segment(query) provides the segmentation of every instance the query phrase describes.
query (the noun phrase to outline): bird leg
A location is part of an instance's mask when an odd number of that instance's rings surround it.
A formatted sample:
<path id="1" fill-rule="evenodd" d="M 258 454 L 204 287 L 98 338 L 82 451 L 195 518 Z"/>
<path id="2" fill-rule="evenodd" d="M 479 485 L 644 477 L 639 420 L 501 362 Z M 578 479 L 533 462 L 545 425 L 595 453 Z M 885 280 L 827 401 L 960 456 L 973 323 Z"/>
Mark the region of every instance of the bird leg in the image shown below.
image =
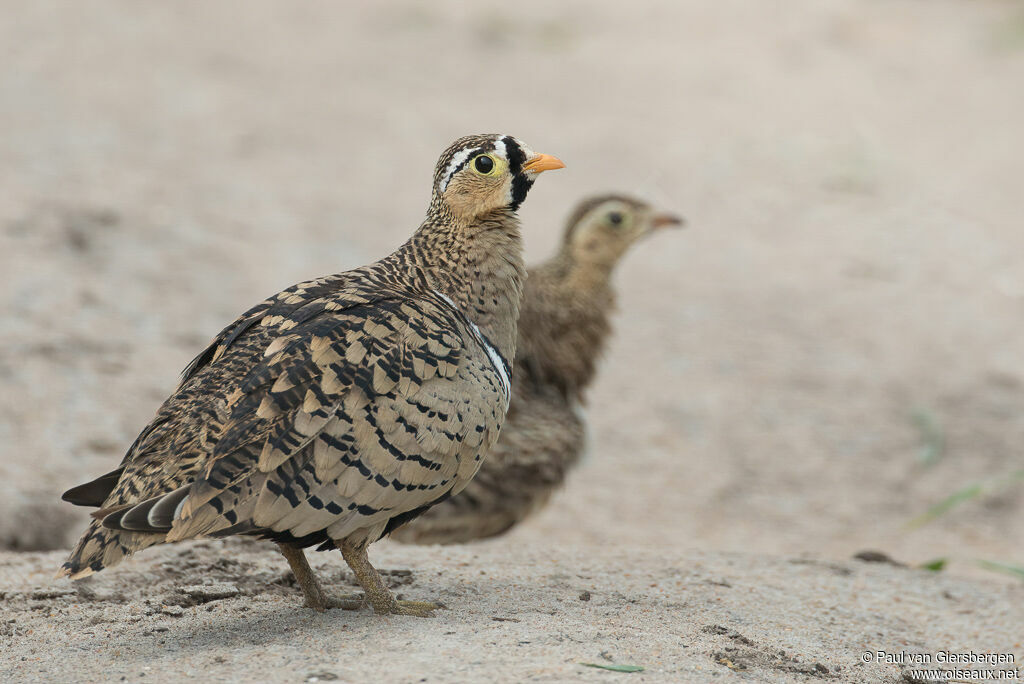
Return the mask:
<path id="1" fill-rule="evenodd" d="M 326 594 L 306 558 L 303 549 L 284 543 L 279 543 L 278 547 L 288 561 L 294 576 L 305 597 L 304 607 L 310 608 L 318 612 L 323 612 L 330 608 L 339 608 L 347 610 L 358 610 L 363 604 L 363 597 L 355 596 L 332 597 Z"/>
<path id="2" fill-rule="evenodd" d="M 342 542 L 341 547 L 342 555 L 366 593 L 367 598 L 377 614 L 387 614 L 410 615 L 420 617 L 431 617 L 434 610 L 442 608 L 440 604 L 429 602 L 396 600 L 368 559 L 366 545 L 355 546 Z"/>

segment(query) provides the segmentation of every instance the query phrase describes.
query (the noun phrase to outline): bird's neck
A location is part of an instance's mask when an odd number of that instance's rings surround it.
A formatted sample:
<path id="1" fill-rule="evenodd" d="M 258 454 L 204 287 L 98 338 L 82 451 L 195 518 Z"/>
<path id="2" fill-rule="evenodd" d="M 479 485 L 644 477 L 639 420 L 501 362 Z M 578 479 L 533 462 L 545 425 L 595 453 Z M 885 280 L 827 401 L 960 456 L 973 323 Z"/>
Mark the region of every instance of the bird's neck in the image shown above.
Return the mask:
<path id="1" fill-rule="evenodd" d="M 423 264 L 429 286 L 450 299 L 484 335 L 510 365 L 513 361 L 525 269 L 523 264 L 522 245 L 518 218 L 512 210 L 498 210 L 478 219 L 471 224 L 461 223 L 451 215 L 431 214 L 406 246 L 417 254 L 416 262 Z"/>
<path id="2" fill-rule="evenodd" d="M 556 386 L 565 396 L 582 400 L 584 392 L 594 377 L 597 365 L 611 331 L 610 316 L 616 305 L 610 278 L 612 268 L 592 268 L 566 254 L 558 254 L 551 260 L 531 269 L 524 298 L 517 360 L 522 371 L 541 384 Z"/>
<path id="3" fill-rule="evenodd" d="M 574 254 L 571 247 L 565 245 L 545 266 L 560 282 L 562 287 L 572 290 L 577 298 L 600 300 L 612 295 L 611 279 L 618 260 L 610 256 L 600 258 L 588 256 L 583 258 L 578 254 Z"/>

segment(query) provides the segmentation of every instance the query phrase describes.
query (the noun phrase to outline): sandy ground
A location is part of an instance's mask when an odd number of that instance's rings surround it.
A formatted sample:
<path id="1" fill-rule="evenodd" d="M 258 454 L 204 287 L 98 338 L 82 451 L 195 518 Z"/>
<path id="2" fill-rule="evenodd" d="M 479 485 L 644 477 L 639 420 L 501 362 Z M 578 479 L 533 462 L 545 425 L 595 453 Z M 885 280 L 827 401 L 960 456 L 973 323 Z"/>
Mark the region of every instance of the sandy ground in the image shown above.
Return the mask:
<path id="1" fill-rule="evenodd" d="M 876 681 L 853 663 L 861 647 L 1012 649 L 1021 663 L 1022 595 L 1012 579 L 977 568 L 978 559 L 1024 566 L 1024 486 L 1008 482 L 1021 469 L 1024 434 L 1024 231 L 1021 226 L 1024 161 L 1024 6 L 1008 0 L 856 1 L 617 3 L 301 3 L 124 3 L 0 2 L 0 542 L 2 548 L 66 549 L 83 517 L 55 502 L 64 488 L 109 470 L 172 387 L 181 368 L 224 323 L 261 298 L 298 280 L 370 262 L 403 241 L 422 217 L 433 160 L 450 140 L 467 132 L 504 131 L 563 158 L 570 168 L 539 183 L 521 213 L 531 261 L 550 253 L 573 202 L 599 190 L 632 191 L 689 218 L 689 230 L 639 246 L 621 267 L 618 330 L 590 399 L 590 457 L 547 511 L 502 540 L 463 550 L 380 550 L 385 566 L 412 569 L 416 594 L 453 592 L 459 606 L 428 623 L 295 612 L 279 592 L 245 594 L 180 617 L 142 614 L 175 590 L 174 548 L 98 578 L 104 592 L 157 583 L 110 605 L 73 596 L 31 599 L 61 555 L 0 554 L 2 607 L 24 676 L 113 673 L 107 653 L 127 653 L 117 676 L 139 677 L 151 643 L 174 644 L 173 667 L 229 678 L 251 667 L 288 681 L 320 667 L 313 650 L 341 677 L 360 677 L 395 648 L 418 657 L 388 663 L 388 678 L 608 678 L 573 665 L 606 650 L 668 679 L 811 677 L 761 662 L 735 674 L 708 655 L 740 640 L 700 631 L 716 624 L 750 638 L 759 654 L 782 648 L 843 681 Z M 888 567 L 849 565 L 851 555 L 870 547 L 911 565 L 949 557 L 948 578 Z M 976 482 L 984 492 L 926 526 L 906 524 L 952 493 Z M 275 654 L 269 661 L 235 659 L 236 639 Z M 597 628 L 593 610 L 641 616 Z M 589 605 L 572 598 L 589 581 L 600 587 Z M 818 604 L 834 606 L 836 623 L 811 618 Z M 259 629 L 236 615 L 249 601 Z M 262 574 L 267 553 L 245 572 Z M 708 584 L 727 573 L 731 590 Z M 517 642 L 543 643 L 518 655 Z"/>
<path id="2" fill-rule="evenodd" d="M 343 681 L 463 682 L 574 681 L 605 682 L 628 676 L 640 681 L 749 682 L 913 682 L 910 666 L 863 660 L 864 652 L 937 654 L 941 651 L 1021 653 L 1023 586 L 972 581 L 889 565 L 668 550 L 659 552 L 535 545 L 512 552 L 500 547 L 406 547 L 383 542 L 373 555 L 396 592 L 410 599 L 438 599 L 448 607 L 435 618 L 377 618 L 371 611 L 315 613 L 300 609 L 298 589 L 288 584 L 285 560 L 263 545 L 207 542 L 160 549 L 121 569 L 70 587 L 48 585 L 60 553 L 7 555 L 0 567 L 5 601 L 16 617 L 0 622 L 0 637 L 10 643 L 0 656 L 0 678 L 4 681 Z M 350 589 L 352 579 L 335 560 L 322 553 L 312 559 L 339 594 Z M 642 666 L 644 671 L 627 675 L 589 667 L 581 663 Z"/>

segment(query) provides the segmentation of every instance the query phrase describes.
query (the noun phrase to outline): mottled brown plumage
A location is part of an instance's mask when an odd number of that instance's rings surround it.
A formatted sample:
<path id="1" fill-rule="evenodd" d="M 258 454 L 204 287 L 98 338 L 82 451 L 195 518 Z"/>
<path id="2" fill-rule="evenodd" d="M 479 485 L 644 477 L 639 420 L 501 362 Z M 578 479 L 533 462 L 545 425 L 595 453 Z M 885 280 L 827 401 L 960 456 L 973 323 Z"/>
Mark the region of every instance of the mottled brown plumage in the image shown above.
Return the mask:
<path id="1" fill-rule="evenodd" d="M 104 568 L 147 546 L 201 536 L 256 535 L 279 542 L 312 608 L 359 605 L 326 597 L 301 552 L 304 547 L 340 548 L 377 612 L 428 615 L 432 605 L 396 602 L 366 558 L 366 547 L 404 521 L 465 487 L 499 433 L 509 403 L 509 360 L 513 357 L 522 278 L 521 245 L 516 210 L 539 172 L 562 165 L 507 136 L 483 135 L 459 139 L 443 154 L 436 167 L 432 200 L 424 223 L 403 247 L 370 266 L 298 284 L 255 306 L 230 325 L 186 369 L 179 387 L 136 440 L 118 469 L 64 494 L 73 504 L 99 506 L 93 521 L 60 572 L 77 579 Z"/>
<path id="2" fill-rule="evenodd" d="M 662 226 L 681 224 L 675 216 L 655 213 L 646 203 L 620 196 L 600 196 L 582 202 L 570 217 L 562 247 L 553 259 L 529 270 L 520 314 L 511 406 L 499 440 L 470 484 L 458 495 L 444 501 L 392 533 L 392 538 L 409 543 L 460 543 L 502 534 L 545 504 L 580 458 L 584 447 L 585 426 L 580 408 L 611 330 L 609 319 L 616 301 L 610 280 L 615 266 L 631 244 Z"/>

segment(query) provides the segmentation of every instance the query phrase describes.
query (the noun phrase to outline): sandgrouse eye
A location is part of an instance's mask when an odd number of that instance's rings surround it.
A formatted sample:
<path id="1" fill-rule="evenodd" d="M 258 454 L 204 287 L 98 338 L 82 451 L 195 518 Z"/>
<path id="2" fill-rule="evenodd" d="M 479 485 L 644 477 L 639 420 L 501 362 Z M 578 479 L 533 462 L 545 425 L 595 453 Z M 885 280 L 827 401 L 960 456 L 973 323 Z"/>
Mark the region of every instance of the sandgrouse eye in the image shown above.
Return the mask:
<path id="1" fill-rule="evenodd" d="M 619 212 L 611 212 L 608 216 L 608 220 L 610 224 L 616 226 L 620 225 L 623 221 L 623 215 Z"/>
<path id="2" fill-rule="evenodd" d="M 476 158 L 474 164 L 477 171 L 483 174 L 488 174 L 493 170 L 494 166 L 493 160 L 489 156 L 483 155 Z"/>

